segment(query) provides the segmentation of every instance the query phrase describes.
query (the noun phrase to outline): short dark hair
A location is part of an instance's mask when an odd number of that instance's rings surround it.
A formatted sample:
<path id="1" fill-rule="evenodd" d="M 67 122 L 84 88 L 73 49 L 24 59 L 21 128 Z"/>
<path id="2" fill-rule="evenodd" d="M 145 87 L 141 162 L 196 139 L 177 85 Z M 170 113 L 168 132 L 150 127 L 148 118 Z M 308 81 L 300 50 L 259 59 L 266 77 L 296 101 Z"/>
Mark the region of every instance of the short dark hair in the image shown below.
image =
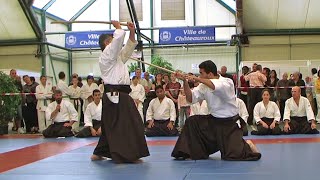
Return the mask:
<path id="1" fill-rule="evenodd" d="M 65 74 L 62 70 L 61 73 L 60 71 L 58 75 L 59 79 L 64 79 L 65 78 Z"/>
<path id="2" fill-rule="evenodd" d="M 261 65 L 257 65 L 256 68 L 256 70 L 261 71 L 262 70 L 262 66 Z"/>
<path id="3" fill-rule="evenodd" d="M 168 77 L 170 76 L 167 74 L 163 74 L 163 77 L 167 76 Z"/>
<path id="4" fill-rule="evenodd" d="M 243 66 L 242 69 L 243 70 L 249 71 L 249 67 L 247 66 Z"/>
<path id="5" fill-rule="evenodd" d="M 90 79 L 94 80 L 94 77 L 92 75 L 88 75 L 87 78 L 87 80 Z"/>
<path id="6" fill-rule="evenodd" d="M 42 78 L 46 78 L 46 76 L 45 75 L 41 75 L 40 77 L 40 81 Z"/>
<path id="7" fill-rule="evenodd" d="M 217 68 L 214 62 L 210 60 L 207 60 L 199 64 L 199 68 L 201 69 L 205 69 L 203 70 L 207 73 L 211 73 L 209 72 L 214 73 L 212 74 L 216 76 L 217 74 Z"/>
<path id="8" fill-rule="evenodd" d="M 98 92 L 101 93 L 100 90 L 96 89 L 94 90 L 93 91 L 92 96 L 94 96 L 94 94 Z"/>
<path id="9" fill-rule="evenodd" d="M 270 74 L 270 69 L 266 67 L 264 67 L 263 70 L 265 70 L 268 75 Z"/>
<path id="10" fill-rule="evenodd" d="M 164 90 L 162 85 L 159 85 L 155 87 L 155 91 L 158 91 L 156 90 L 160 89 Z"/>
<path id="11" fill-rule="evenodd" d="M 311 70 L 312 74 L 313 75 L 317 73 L 317 69 L 316 68 L 312 68 Z"/>
<path id="12" fill-rule="evenodd" d="M 33 81 L 35 81 L 35 77 L 31 76 L 30 75 L 30 80 Z"/>
<path id="13" fill-rule="evenodd" d="M 27 75 L 23 75 L 23 79 L 26 77 L 30 77 Z"/>
<path id="14" fill-rule="evenodd" d="M 54 93 L 54 95 L 58 94 L 62 94 L 62 91 L 60 90 L 55 90 Z"/>
<path id="15" fill-rule="evenodd" d="M 99 37 L 99 45 L 102 51 L 104 50 L 106 46 L 105 46 L 104 42 L 105 40 L 113 37 L 113 35 L 111 34 L 101 34 Z"/>
<path id="16" fill-rule="evenodd" d="M 139 78 L 137 76 L 133 76 L 132 79 L 133 80 Z"/>

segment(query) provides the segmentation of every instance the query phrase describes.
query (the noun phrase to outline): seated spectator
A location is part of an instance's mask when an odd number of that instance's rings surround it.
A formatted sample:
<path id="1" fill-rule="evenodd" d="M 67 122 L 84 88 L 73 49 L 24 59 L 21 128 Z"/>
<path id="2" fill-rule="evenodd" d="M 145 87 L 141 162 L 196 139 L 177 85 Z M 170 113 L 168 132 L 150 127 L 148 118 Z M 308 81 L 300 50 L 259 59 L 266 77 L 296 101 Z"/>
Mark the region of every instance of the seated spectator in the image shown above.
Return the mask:
<path id="1" fill-rule="evenodd" d="M 243 131 L 243 136 L 247 136 L 248 134 L 247 124 L 247 120 L 249 116 L 246 106 L 246 105 L 243 100 L 239 99 L 241 98 L 236 98 L 236 103 L 239 111 L 239 115 L 241 119 L 240 125 Z"/>
<path id="2" fill-rule="evenodd" d="M 262 91 L 262 101 L 257 103 L 254 108 L 254 118 L 256 122 L 257 126 L 257 131 L 252 131 L 251 134 L 254 135 L 279 135 L 281 134 L 281 130 L 279 126 L 279 122 L 281 118 L 280 111 L 276 103 L 272 101 L 270 101 L 270 92 L 267 88 Z"/>
<path id="3" fill-rule="evenodd" d="M 156 89 L 155 87 L 157 97 L 150 102 L 147 112 L 147 116 L 146 117 L 148 125 L 147 126 L 146 132 L 146 136 L 150 137 L 153 136 L 174 136 L 178 134 L 178 130 L 174 127 L 174 123 L 176 118 L 176 114 L 175 107 L 173 101 L 165 96 L 165 92 L 163 88 L 163 86 L 156 86 Z"/>
<path id="4" fill-rule="evenodd" d="M 72 127 L 73 123 L 77 121 L 78 119 L 78 114 L 74 107 L 72 103 L 71 103 L 67 100 L 62 99 L 62 92 L 59 90 L 55 90 L 54 94 L 55 100 L 54 102 L 50 103 L 46 109 L 46 117 L 47 119 L 52 121 L 53 123 L 48 128 L 43 131 L 43 136 L 47 138 L 54 137 L 66 137 L 73 136 Z"/>
<path id="5" fill-rule="evenodd" d="M 300 87 L 296 86 L 292 88 L 292 97 L 287 100 L 285 104 L 284 117 L 284 119 L 283 117 L 285 123 L 284 128 L 284 133 L 287 134 L 319 134 L 319 132 L 316 128 L 316 121 L 309 100 L 301 95 L 301 91 Z"/>
<path id="6" fill-rule="evenodd" d="M 209 114 L 209 110 L 208 109 L 206 100 L 201 100 L 203 101 L 200 101 L 196 103 L 190 105 L 190 116 L 199 115 L 207 115 Z"/>
<path id="7" fill-rule="evenodd" d="M 101 125 L 102 105 L 101 94 L 100 90 L 97 89 L 93 91 L 93 97 L 94 101 L 89 104 L 88 105 L 84 115 L 84 124 L 85 122 L 84 128 L 75 136 L 78 137 L 91 137 L 100 136 L 101 134 Z"/>

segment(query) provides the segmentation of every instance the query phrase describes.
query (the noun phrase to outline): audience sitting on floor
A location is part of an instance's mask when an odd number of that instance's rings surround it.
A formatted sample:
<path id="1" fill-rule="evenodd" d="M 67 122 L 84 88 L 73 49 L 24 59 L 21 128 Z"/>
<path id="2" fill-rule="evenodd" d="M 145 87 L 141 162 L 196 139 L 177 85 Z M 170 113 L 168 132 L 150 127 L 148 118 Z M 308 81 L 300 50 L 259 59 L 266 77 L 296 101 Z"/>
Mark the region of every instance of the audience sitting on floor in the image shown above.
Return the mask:
<path id="1" fill-rule="evenodd" d="M 54 102 L 50 103 L 46 109 L 46 118 L 51 120 L 53 123 L 48 128 L 43 131 L 43 136 L 47 138 L 60 137 L 69 137 L 74 135 L 72 131 L 72 126 L 74 122 L 78 121 L 78 114 L 73 105 L 73 104 L 68 101 L 69 100 L 62 99 L 62 92 L 59 90 L 55 90 L 54 94 L 55 100 Z"/>
<path id="2" fill-rule="evenodd" d="M 178 131 L 175 126 L 174 128 L 174 123 L 176 119 L 176 115 L 175 106 L 172 100 L 168 98 L 165 96 L 165 92 L 163 88 L 163 86 L 156 86 L 156 89 L 155 87 L 157 97 L 152 100 L 149 105 L 146 118 L 148 123 L 145 134 L 149 137 L 154 136 L 174 136 L 178 135 Z"/>
<path id="3" fill-rule="evenodd" d="M 297 86 L 296 86 L 292 88 L 292 97 L 287 100 L 285 104 L 284 117 L 284 128 L 283 130 L 285 134 L 319 134 L 319 131 L 315 128 L 317 128 L 316 120 L 309 101 L 306 97 L 301 96 L 301 88 Z"/>
<path id="4" fill-rule="evenodd" d="M 279 135 L 281 134 L 281 130 L 279 126 L 279 122 L 281 117 L 279 108 L 278 107 L 276 103 L 272 101 L 270 101 L 270 92 L 267 88 L 262 91 L 262 101 L 257 103 L 254 108 L 254 118 L 257 125 L 257 131 L 252 131 L 251 134 L 254 135 Z"/>

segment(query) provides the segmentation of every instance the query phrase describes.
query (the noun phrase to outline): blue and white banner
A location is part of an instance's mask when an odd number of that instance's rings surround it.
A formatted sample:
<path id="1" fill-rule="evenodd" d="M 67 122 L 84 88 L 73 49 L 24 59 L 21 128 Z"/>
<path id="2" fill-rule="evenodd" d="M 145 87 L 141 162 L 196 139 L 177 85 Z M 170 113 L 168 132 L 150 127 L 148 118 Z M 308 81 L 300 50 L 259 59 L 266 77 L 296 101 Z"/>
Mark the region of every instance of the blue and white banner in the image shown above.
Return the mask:
<path id="1" fill-rule="evenodd" d="M 211 43 L 215 42 L 215 27 L 213 26 L 211 27 L 192 27 L 172 28 L 161 28 L 159 31 L 159 43 L 162 44 L 185 44 L 206 43 Z"/>
<path id="2" fill-rule="evenodd" d="M 65 47 L 68 48 L 99 48 L 99 36 L 102 34 L 113 34 L 114 30 L 109 30 L 111 31 L 97 31 L 79 32 L 74 32 L 66 33 L 65 36 Z"/>

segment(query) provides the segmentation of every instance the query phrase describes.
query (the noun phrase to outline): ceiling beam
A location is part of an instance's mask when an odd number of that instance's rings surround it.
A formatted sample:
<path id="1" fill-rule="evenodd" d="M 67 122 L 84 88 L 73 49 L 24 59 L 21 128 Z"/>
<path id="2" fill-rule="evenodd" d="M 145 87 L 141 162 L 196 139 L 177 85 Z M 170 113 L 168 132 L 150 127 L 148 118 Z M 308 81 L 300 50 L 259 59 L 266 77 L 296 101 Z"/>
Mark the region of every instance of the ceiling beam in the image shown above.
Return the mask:
<path id="1" fill-rule="evenodd" d="M 243 34 L 244 30 L 243 19 L 243 0 L 236 0 L 236 33 L 239 34 Z"/>
<path id="2" fill-rule="evenodd" d="M 54 2 L 55 4 L 56 0 L 51 0 L 41 9 L 45 11 L 50 8 L 53 4 Z"/>
<path id="3" fill-rule="evenodd" d="M 305 28 L 307 29 L 263 29 L 247 30 L 245 33 L 245 35 L 250 36 L 261 36 L 278 35 L 320 35 L 320 28 L 309 28 L 311 29 Z"/>
<path id="4" fill-rule="evenodd" d="M 36 18 L 35 17 L 33 12 L 32 11 L 32 6 L 29 6 L 27 2 L 24 0 L 18 0 L 19 3 L 25 15 L 33 30 L 37 38 L 40 40 L 44 39 L 44 35 L 42 31 Z"/>
<path id="5" fill-rule="evenodd" d="M 218 3 L 224 7 L 230 12 L 234 15 L 236 14 L 236 11 L 222 0 L 216 0 Z"/>
<path id="6" fill-rule="evenodd" d="M 76 20 L 80 15 L 81 17 L 81 13 L 82 15 L 84 11 L 85 12 L 93 3 L 95 3 L 96 0 L 90 0 L 87 4 L 78 11 L 69 21 L 73 21 Z"/>

